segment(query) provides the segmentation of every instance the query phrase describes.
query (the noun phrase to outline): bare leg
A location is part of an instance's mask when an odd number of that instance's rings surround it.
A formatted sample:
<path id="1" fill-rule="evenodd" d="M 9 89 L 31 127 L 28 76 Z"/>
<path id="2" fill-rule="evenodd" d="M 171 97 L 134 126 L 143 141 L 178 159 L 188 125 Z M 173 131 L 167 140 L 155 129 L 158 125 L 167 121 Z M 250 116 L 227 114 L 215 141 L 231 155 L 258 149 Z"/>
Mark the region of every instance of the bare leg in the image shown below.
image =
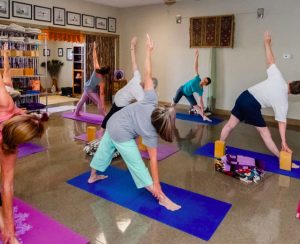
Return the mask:
<path id="1" fill-rule="evenodd" d="M 97 174 L 96 170 L 92 168 L 90 176 L 88 180 L 88 184 L 89 183 L 91 184 L 104 179 L 108 178 L 108 176 L 104 175 L 97 175 Z"/>
<path id="2" fill-rule="evenodd" d="M 170 200 L 165 194 L 164 194 L 160 196 L 158 200 L 160 205 L 164 206 L 166 208 L 171 211 L 175 211 L 180 209 L 181 207 L 182 206 L 178 205 Z M 145 188 L 152 193 L 153 186 L 152 185 L 147 187 Z"/>
<path id="3" fill-rule="evenodd" d="M 221 132 L 220 140 L 222 141 L 226 141 L 227 138 L 232 130 L 232 128 L 233 130 L 240 121 L 239 120 L 239 119 L 232 114 L 231 115 L 229 121 L 226 123 Z"/>
<path id="4" fill-rule="evenodd" d="M 100 115 L 101 115 L 105 116 L 105 112 L 102 109 L 101 102 L 100 98 L 98 94 L 93 92 L 89 92 L 88 95 L 90 99 L 91 99 L 94 104 L 96 104 Z"/>
<path id="5" fill-rule="evenodd" d="M 256 127 L 256 128 L 260 134 L 264 142 L 267 147 L 275 156 L 279 157 L 279 151 L 276 145 L 273 140 L 270 132 L 268 128 L 266 127 Z"/>

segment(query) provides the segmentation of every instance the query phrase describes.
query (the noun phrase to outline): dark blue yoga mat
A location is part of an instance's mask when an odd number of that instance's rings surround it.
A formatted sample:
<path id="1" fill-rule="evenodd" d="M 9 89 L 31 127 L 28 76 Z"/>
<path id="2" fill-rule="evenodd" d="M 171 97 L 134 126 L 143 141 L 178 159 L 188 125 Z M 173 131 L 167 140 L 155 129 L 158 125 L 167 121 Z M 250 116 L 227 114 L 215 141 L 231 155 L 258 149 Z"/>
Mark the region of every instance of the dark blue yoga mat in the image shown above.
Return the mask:
<path id="1" fill-rule="evenodd" d="M 205 124 L 212 125 L 216 125 L 222 122 L 223 122 L 223 120 L 218 118 L 208 117 L 212 120 L 211 122 L 207 121 L 204 121 L 201 116 L 186 114 L 180 113 L 176 113 L 176 118 L 178 119 L 191 121 Z"/>
<path id="2" fill-rule="evenodd" d="M 159 204 L 147 190 L 143 189 L 137 189 L 129 172 L 130 171 L 118 169 L 114 167 L 109 167 L 104 174 L 110 176 L 106 179 L 93 184 L 88 184 L 87 180 L 89 176 L 89 172 L 84 173 L 68 181 L 69 184 L 124 207 L 170 226 L 205 240 L 209 240 L 212 236 L 224 218 L 231 207 L 231 204 L 227 203 L 189 191 L 163 183 L 161 183 L 162 188 L 166 195 L 175 202 L 183 207 L 180 210 L 173 212 L 167 210 Z"/>
<path id="3" fill-rule="evenodd" d="M 255 152 L 246 150 L 232 147 L 228 146 L 226 146 L 226 154 L 238 155 L 242 155 L 254 158 L 260 160 L 264 169 L 265 170 L 270 172 L 295 178 L 300 179 L 300 169 L 292 169 L 292 171 L 281 170 L 279 167 L 279 160 L 276 156 Z M 195 154 L 214 158 L 214 143 L 207 143 L 207 144 L 199 148 L 195 151 Z M 299 165 L 300 165 L 300 161 L 292 161 L 295 163 Z"/>

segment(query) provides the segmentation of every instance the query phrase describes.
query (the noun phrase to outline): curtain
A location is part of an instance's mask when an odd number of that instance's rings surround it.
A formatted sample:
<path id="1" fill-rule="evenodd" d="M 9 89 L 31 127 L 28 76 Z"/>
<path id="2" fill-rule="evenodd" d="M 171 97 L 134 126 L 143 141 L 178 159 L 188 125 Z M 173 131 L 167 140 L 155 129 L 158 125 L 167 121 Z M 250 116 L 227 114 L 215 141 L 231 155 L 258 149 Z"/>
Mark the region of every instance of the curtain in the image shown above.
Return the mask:
<path id="1" fill-rule="evenodd" d="M 116 62 L 117 40 L 118 36 L 110 36 L 90 35 L 86 35 L 86 76 L 88 80 L 94 70 L 93 63 L 93 54 L 92 56 L 93 48 L 93 44 L 95 40 L 97 47 L 97 53 L 98 61 L 100 66 L 106 65 L 110 66 L 111 72 L 105 77 L 107 78 L 105 86 L 105 101 L 112 101 L 112 85 L 113 75 L 115 68 Z"/>

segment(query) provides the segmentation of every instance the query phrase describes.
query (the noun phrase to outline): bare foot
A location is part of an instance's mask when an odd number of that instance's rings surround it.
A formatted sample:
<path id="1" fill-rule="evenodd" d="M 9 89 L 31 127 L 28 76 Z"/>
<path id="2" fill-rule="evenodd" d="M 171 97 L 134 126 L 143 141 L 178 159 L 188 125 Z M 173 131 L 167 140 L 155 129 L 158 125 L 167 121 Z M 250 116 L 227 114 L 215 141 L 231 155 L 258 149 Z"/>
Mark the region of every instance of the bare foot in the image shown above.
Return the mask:
<path id="1" fill-rule="evenodd" d="M 203 117 L 203 121 L 213 122 L 212 121 L 212 120 L 205 116 Z"/>
<path id="2" fill-rule="evenodd" d="M 297 169 L 299 169 L 300 167 L 300 166 L 294 163 L 292 163 L 292 168 Z"/>
<path id="3" fill-rule="evenodd" d="M 88 178 L 88 183 L 91 184 L 104 179 L 108 178 L 108 176 L 104 175 L 93 175 L 95 176 L 90 176 L 89 180 Z"/>
<path id="4" fill-rule="evenodd" d="M 163 206 L 169 210 L 171 211 L 175 211 L 180 209 L 181 207 L 182 206 L 178 205 L 170 200 L 170 199 L 165 196 L 163 197 L 159 200 L 159 204 Z"/>

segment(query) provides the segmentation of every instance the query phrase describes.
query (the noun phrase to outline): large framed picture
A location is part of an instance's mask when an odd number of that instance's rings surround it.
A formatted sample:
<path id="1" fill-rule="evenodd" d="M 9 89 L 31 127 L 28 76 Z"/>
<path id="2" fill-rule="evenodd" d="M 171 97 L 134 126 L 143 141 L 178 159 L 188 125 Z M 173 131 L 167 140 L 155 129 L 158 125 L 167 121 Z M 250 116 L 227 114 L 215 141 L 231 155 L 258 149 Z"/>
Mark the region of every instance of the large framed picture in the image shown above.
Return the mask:
<path id="1" fill-rule="evenodd" d="M 115 34 L 116 30 L 116 18 L 108 17 L 108 32 L 114 32 Z"/>
<path id="2" fill-rule="evenodd" d="M 34 20 L 42 21 L 47 22 L 51 22 L 51 8 L 44 7 L 40 6 L 34 5 Z"/>
<path id="3" fill-rule="evenodd" d="M 68 25 L 81 26 L 81 15 L 80 13 L 76 13 L 67 11 L 67 23 Z"/>
<path id="4" fill-rule="evenodd" d="M 96 28 L 98 29 L 107 30 L 107 18 L 96 17 Z"/>
<path id="5" fill-rule="evenodd" d="M 0 18 L 5 18 L 9 19 L 10 17 L 10 0 L 0 0 Z"/>
<path id="6" fill-rule="evenodd" d="M 53 8 L 53 24 L 56 25 L 65 26 L 66 22 L 65 24 L 65 12 L 66 12 L 64 8 L 54 7 Z"/>
<path id="7" fill-rule="evenodd" d="M 95 17 L 93 16 L 82 14 L 82 26 L 85 27 L 94 28 L 95 26 Z"/>
<path id="8" fill-rule="evenodd" d="M 33 5 L 24 3 L 13 1 L 12 4 L 12 16 L 14 17 L 28 19 L 32 19 L 32 6 Z"/>

